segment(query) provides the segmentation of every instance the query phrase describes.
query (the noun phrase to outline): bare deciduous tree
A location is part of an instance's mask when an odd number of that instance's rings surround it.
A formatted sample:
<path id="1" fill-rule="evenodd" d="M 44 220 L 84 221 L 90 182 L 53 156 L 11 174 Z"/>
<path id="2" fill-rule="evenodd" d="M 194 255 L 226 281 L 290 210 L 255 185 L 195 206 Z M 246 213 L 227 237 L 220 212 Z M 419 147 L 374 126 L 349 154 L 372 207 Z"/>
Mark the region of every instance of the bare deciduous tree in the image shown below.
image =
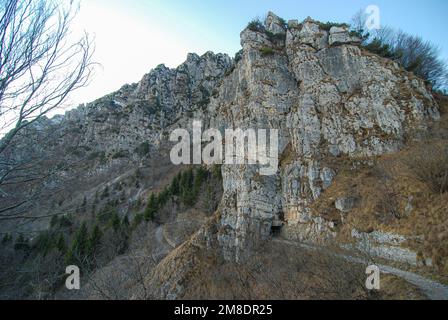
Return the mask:
<path id="1" fill-rule="evenodd" d="M 447 62 L 440 58 L 440 48 L 429 42 L 422 39 L 421 37 L 412 35 L 400 30 L 396 30 L 387 26 L 383 26 L 377 30 L 367 30 L 366 26 L 367 16 L 363 10 L 359 10 L 353 17 L 351 23 L 351 29 L 356 32 L 362 37 L 364 46 L 376 53 L 390 57 L 397 61 L 401 66 L 427 81 L 437 90 L 446 90 L 448 86 L 448 71 Z"/>
<path id="2" fill-rule="evenodd" d="M 4 135 L 0 140 L 0 197 L 7 197 L 8 193 L 4 189 L 9 189 L 26 184 L 31 185 L 48 176 L 41 164 L 45 161 L 47 169 L 56 160 L 42 160 L 37 153 L 29 155 L 26 159 L 12 155 L 10 151 L 17 141 L 16 137 L 21 136 L 20 143 L 34 145 L 35 134 L 27 134 L 25 129 L 36 125 L 55 109 L 63 107 L 70 93 L 87 84 L 93 70 L 92 54 L 94 50 L 92 41 L 86 33 L 79 37 L 73 33 L 72 23 L 78 11 L 78 7 L 73 0 L 69 2 L 59 2 L 51 0 L 0 0 L 0 134 Z M 2 207 L 2 212 L 14 210 L 29 202 L 33 196 L 9 202 L 7 207 Z M 53 138 L 50 133 L 48 142 Z"/>
<path id="3" fill-rule="evenodd" d="M 0 116 L 2 120 L 2 130 L 12 127 L 11 131 L 3 138 L 0 144 L 0 154 L 4 151 L 18 132 L 36 121 L 56 108 L 60 107 L 70 93 L 86 84 L 92 71 L 92 43 L 86 33 L 81 39 L 72 42 L 73 34 L 71 30 L 71 23 L 77 11 L 72 0 L 67 6 L 44 0 L 1 0 L 0 11 Z"/>

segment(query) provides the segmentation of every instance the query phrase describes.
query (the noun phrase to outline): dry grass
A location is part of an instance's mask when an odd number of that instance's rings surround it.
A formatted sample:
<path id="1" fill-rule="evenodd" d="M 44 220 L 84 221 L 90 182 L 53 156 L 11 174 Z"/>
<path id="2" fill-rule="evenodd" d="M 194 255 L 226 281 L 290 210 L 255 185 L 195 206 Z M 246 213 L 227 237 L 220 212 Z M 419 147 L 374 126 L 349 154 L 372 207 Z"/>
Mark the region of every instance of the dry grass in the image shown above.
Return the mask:
<path id="1" fill-rule="evenodd" d="M 391 275 L 382 275 L 381 280 L 382 287 L 380 291 L 369 291 L 365 289 L 365 266 L 351 263 L 332 254 L 327 253 L 326 249 L 319 251 L 310 251 L 281 243 L 271 242 L 253 251 L 253 257 L 241 264 L 225 262 L 218 262 L 196 265 L 196 271 L 193 277 L 189 278 L 185 293 L 181 298 L 192 299 L 221 299 L 230 300 L 237 299 L 260 300 L 277 300 L 340 299 L 346 300 L 361 299 L 424 299 L 424 295 L 420 293 L 418 289 L 404 281 Z"/>
<path id="2" fill-rule="evenodd" d="M 441 119 L 433 124 L 423 136 L 424 140 L 410 143 L 406 149 L 396 153 L 370 159 L 371 165 L 352 166 L 347 159 L 337 159 L 327 165 L 337 170 L 338 174 L 332 186 L 323 193 L 321 197 L 313 206 L 314 214 L 336 222 L 339 242 L 352 242 L 351 233 L 352 228 L 368 233 L 376 230 L 405 235 L 410 239 L 405 245 L 418 253 L 418 258 L 422 261 L 427 258 L 431 258 L 434 266 L 433 270 L 447 278 L 448 272 L 448 97 L 436 95 L 436 99 L 440 107 Z M 355 197 L 357 205 L 349 214 L 342 214 L 335 209 L 335 199 L 348 196 Z M 369 161 L 360 161 L 366 165 Z"/>
<path id="3" fill-rule="evenodd" d="M 440 142 L 436 142 L 429 144 L 424 143 L 416 148 L 414 152 L 405 161 L 405 162 L 419 180 L 427 184 L 434 193 L 444 193 L 448 191 L 448 144 L 445 140 Z"/>
<path id="4" fill-rule="evenodd" d="M 421 290 L 402 279 L 390 274 L 382 274 L 381 277 L 381 294 L 382 292 L 381 298 L 385 300 L 426 300 L 427 298 Z"/>
<path id="5" fill-rule="evenodd" d="M 419 259 L 431 258 L 436 269 L 441 274 L 448 275 L 448 194 L 447 189 L 448 151 L 448 141 L 432 140 L 420 143 L 400 152 L 378 158 L 373 166 L 363 166 L 356 169 L 348 170 L 342 169 L 331 186 L 313 206 L 314 214 L 323 216 L 336 222 L 339 227 L 338 237 L 341 242 L 351 242 L 351 230 L 354 228 L 367 233 L 377 230 L 409 236 L 411 240 L 405 245 L 419 253 Z M 358 199 L 357 206 L 349 213 L 343 215 L 335 209 L 334 202 L 338 197 L 353 196 Z"/>

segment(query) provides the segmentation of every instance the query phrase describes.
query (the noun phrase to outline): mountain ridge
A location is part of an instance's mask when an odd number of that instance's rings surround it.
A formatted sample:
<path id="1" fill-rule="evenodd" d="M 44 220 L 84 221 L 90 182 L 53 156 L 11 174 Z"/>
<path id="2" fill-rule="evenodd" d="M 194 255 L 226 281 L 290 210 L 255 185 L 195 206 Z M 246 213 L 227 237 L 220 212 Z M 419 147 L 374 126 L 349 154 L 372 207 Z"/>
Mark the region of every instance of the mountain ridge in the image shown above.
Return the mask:
<path id="1" fill-rule="evenodd" d="M 183 167 L 176 168 L 169 162 L 169 132 L 177 128 L 189 129 L 193 120 L 200 119 L 205 128 L 279 129 L 279 170 L 275 175 L 263 177 L 258 174 L 258 165 L 222 165 L 222 193 L 217 210 L 204 215 L 206 222 L 144 275 L 144 288 L 151 288 L 151 298 L 183 298 L 196 275 L 195 268 L 202 270 L 226 263 L 244 263 L 252 258 L 259 248 L 271 240 L 276 227 L 281 226 L 281 236 L 288 240 L 323 245 L 335 242 L 369 252 L 379 258 L 417 266 L 422 264 L 447 266 L 444 249 L 433 256 L 434 247 L 428 248 L 419 243 L 410 245 L 414 238 L 406 234 L 395 234 L 403 225 L 412 224 L 412 214 L 421 214 L 415 201 L 424 189 L 399 191 L 402 197 L 395 199 L 396 208 L 385 207 L 377 198 L 371 211 L 365 212 L 361 210 L 371 192 L 360 188 L 384 157 L 404 151 L 415 141 L 421 141 L 434 124 L 444 119 L 437 102 L 425 82 L 406 71 L 395 62 L 369 52 L 360 45 L 361 39 L 342 25 L 326 26 L 309 18 L 300 23 L 292 19 L 287 23 L 270 11 L 264 23 L 251 23 L 241 33 L 242 50 L 233 59 L 226 55 L 208 52 L 201 56 L 189 54 L 186 61 L 173 70 L 161 64 L 144 76 L 138 84 L 128 85 L 87 105 L 68 111 L 65 116 L 47 121 L 51 132 L 55 126 L 63 129 L 56 144 L 47 147 L 44 135 L 37 134 L 31 145 L 38 150 L 32 155 L 55 153 L 65 165 L 42 184 L 42 189 L 48 199 L 35 202 L 26 207 L 34 215 L 37 211 L 70 212 L 80 220 L 85 219 L 87 214 L 97 215 L 98 208 L 114 205 L 120 217 L 129 217 L 132 223 L 148 202 L 151 194 L 163 192 Z M 182 209 L 175 194 L 166 204 L 172 211 L 161 206 L 159 216 L 163 224 L 170 219 L 176 220 Z M 10 154 L 12 158 L 26 158 L 31 146 L 16 144 Z M 361 173 L 368 177 L 350 188 L 344 184 L 344 176 L 351 182 Z M 45 132 L 46 128 L 38 127 L 18 136 L 17 140 L 40 131 Z M 373 225 L 367 226 L 357 217 L 363 213 Z M 48 185 L 53 185 L 60 193 L 48 191 Z M 132 293 L 137 297 L 142 294 L 141 288 Z M 44 222 L 37 224 L 39 230 L 46 227 Z M 386 190 L 384 195 L 389 196 L 395 192 Z M 393 216 L 398 211 L 401 217 Z"/>

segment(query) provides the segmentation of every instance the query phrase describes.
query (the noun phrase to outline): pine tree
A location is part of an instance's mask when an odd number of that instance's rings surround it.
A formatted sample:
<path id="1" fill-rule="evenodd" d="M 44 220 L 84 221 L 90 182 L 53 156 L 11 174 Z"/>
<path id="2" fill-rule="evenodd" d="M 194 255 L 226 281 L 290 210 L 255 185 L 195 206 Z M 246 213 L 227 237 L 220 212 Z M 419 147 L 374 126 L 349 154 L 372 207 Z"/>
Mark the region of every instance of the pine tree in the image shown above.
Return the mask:
<path id="1" fill-rule="evenodd" d="M 113 228 L 114 231 L 117 232 L 119 230 L 121 226 L 121 222 L 118 214 L 116 210 L 115 209 L 109 221 L 109 226 Z"/>
<path id="2" fill-rule="evenodd" d="M 65 239 L 63 234 L 61 232 L 58 237 L 56 246 L 59 252 L 65 254 L 67 250 Z"/>
<path id="3" fill-rule="evenodd" d="M 88 255 L 91 256 L 93 255 L 101 239 L 102 235 L 101 229 L 100 229 L 98 225 L 95 225 L 92 230 L 91 234 L 88 241 Z"/>
<path id="4" fill-rule="evenodd" d="M 75 234 L 74 239 L 70 248 L 67 252 L 66 257 L 66 261 L 70 263 L 75 262 L 82 264 L 84 259 L 87 255 L 88 241 L 88 231 L 87 226 L 85 222 L 83 222 L 80 227 Z"/>
<path id="5" fill-rule="evenodd" d="M 41 233 L 40 233 L 37 238 L 34 245 L 33 244 L 33 249 L 37 250 L 40 253 L 44 256 L 46 256 L 51 249 L 52 249 L 55 244 L 53 241 L 54 237 L 50 232 L 46 231 Z"/>
<path id="6" fill-rule="evenodd" d="M 180 193 L 180 176 L 178 173 L 173 179 L 170 186 L 170 191 L 171 195 L 178 196 Z"/>
<path id="7" fill-rule="evenodd" d="M 153 193 L 152 193 L 149 199 L 148 203 L 144 212 L 144 217 L 146 221 L 149 221 L 154 219 L 154 216 L 155 214 L 158 210 L 158 200 L 155 194 Z"/>
<path id="8" fill-rule="evenodd" d="M 157 199 L 158 207 L 160 208 L 164 206 L 167 202 L 169 198 L 170 194 L 169 190 L 170 189 L 166 188 L 158 195 Z"/>
<path id="9" fill-rule="evenodd" d="M 12 236 L 9 234 L 5 234 L 2 239 L 2 244 L 4 245 L 10 243 L 12 240 Z"/>

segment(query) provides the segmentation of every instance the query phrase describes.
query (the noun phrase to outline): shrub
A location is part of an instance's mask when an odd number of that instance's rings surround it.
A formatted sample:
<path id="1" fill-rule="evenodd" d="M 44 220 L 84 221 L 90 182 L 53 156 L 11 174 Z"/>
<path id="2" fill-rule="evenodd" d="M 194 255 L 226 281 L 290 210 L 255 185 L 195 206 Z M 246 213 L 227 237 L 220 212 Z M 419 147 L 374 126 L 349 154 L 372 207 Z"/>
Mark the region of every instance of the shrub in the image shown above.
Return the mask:
<path id="1" fill-rule="evenodd" d="M 279 19 L 280 23 L 281 24 L 283 28 L 287 29 L 288 25 L 287 21 L 284 19 L 280 17 Z"/>
<path id="2" fill-rule="evenodd" d="M 240 61 L 242 60 L 243 55 L 243 51 L 242 49 L 236 53 L 234 59 L 235 64 L 236 64 Z"/>
<path id="3" fill-rule="evenodd" d="M 267 36 L 269 40 L 269 41 L 274 42 L 277 40 L 285 40 L 286 38 L 286 33 L 279 33 L 275 34 L 269 31 L 265 30 L 264 32 Z"/>
<path id="4" fill-rule="evenodd" d="M 380 30 L 372 32 L 367 32 L 364 27 L 366 22 L 367 17 L 363 12 L 359 12 L 353 17 L 352 24 L 352 31 L 359 35 L 363 40 L 363 45 L 366 49 L 382 56 L 396 60 L 401 66 L 431 84 L 435 90 L 446 90 L 448 86 L 448 70 L 446 62 L 440 58 L 440 51 L 438 47 L 424 40 L 420 37 L 412 35 L 383 26 Z"/>
<path id="5" fill-rule="evenodd" d="M 434 193 L 444 193 L 448 191 L 448 144 L 427 144 L 422 146 L 416 154 L 407 160 L 407 164 L 418 178 L 429 186 Z"/>
<path id="6" fill-rule="evenodd" d="M 260 53 L 264 56 L 271 55 L 273 55 L 275 51 L 274 50 L 274 49 L 268 47 L 264 47 L 260 49 L 259 48 Z"/>
<path id="7" fill-rule="evenodd" d="M 264 31 L 265 29 L 263 24 L 259 19 L 255 19 L 250 22 L 249 23 L 247 27 L 249 29 L 252 31 L 257 32 Z"/>
<path id="8" fill-rule="evenodd" d="M 323 30 L 328 31 L 333 27 L 342 27 L 349 28 L 349 25 L 346 23 L 342 23 L 328 22 L 324 23 L 322 22 L 318 22 L 319 27 Z"/>
<path id="9" fill-rule="evenodd" d="M 375 38 L 369 43 L 364 46 L 365 48 L 371 52 L 379 55 L 386 58 L 395 59 L 399 57 L 399 54 L 391 49 L 390 45 L 386 43 L 384 43 L 379 39 Z"/>

